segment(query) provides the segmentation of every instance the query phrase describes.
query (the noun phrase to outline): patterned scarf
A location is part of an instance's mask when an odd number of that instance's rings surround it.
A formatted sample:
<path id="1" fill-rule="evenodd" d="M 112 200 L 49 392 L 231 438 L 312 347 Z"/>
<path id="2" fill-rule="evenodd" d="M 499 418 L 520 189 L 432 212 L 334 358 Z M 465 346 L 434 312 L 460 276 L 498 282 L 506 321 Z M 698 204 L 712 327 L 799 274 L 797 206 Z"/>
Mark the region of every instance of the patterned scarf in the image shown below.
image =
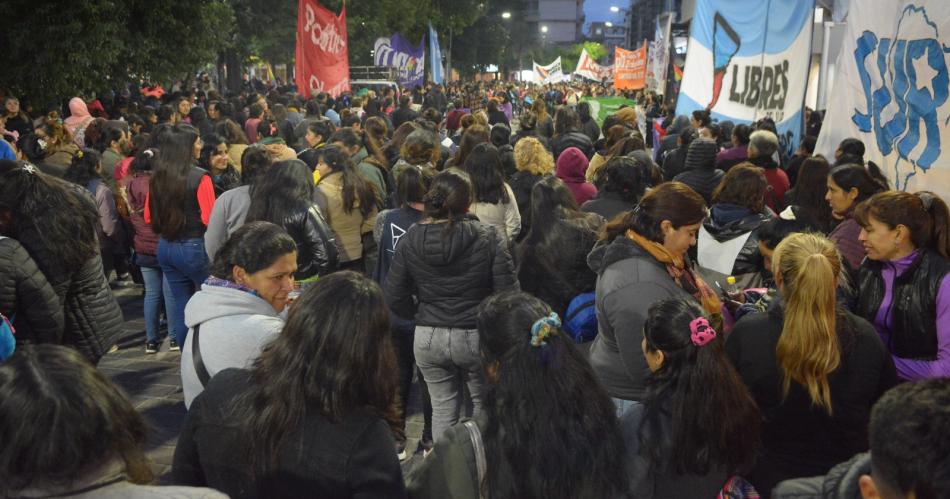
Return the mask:
<path id="1" fill-rule="evenodd" d="M 632 230 L 627 230 L 626 235 L 666 267 L 667 272 L 682 289 L 693 296 L 700 302 L 707 313 L 717 317 L 721 316 L 721 302 L 719 298 L 702 278 L 686 266 L 683 256 L 670 253 L 663 245 L 649 240 Z"/>

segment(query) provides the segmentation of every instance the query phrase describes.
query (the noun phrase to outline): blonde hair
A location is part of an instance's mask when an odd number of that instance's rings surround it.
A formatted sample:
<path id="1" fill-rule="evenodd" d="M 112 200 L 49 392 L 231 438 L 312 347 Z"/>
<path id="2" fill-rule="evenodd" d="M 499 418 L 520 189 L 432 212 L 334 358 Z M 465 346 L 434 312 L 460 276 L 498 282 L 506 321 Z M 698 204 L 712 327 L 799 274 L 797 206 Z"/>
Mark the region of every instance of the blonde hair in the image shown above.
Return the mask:
<path id="1" fill-rule="evenodd" d="M 482 109 L 475 112 L 473 116 L 475 119 L 475 123 L 486 127 L 490 128 L 488 115 L 486 111 Z"/>
<path id="2" fill-rule="evenodd" d="M 554 160 L 551 154 L 537 138 L 531 137 L 524 137 L 515 144 L 514 154 L 517 171 L 525 171 L 537 175 L 545 175 L 551 173 L 554 169 Z"/>
<path id="3" fill-rule="evenodd" d="M 776 247 L 773 260 L 773 273 L 783 280 L 784 321 L 783 329 L 776 348 L 778 363 L 784 372 L 783 395 L 787 397 L 792 379 L 807 389 L 814 405 L 822 407 L 832 414 L 832 403 L 828 376 L 840 366 L 840 349 L 836 329 L 836 282 L 842 271 L 841 258 L 833 243 L 822 235 L 799 233 L 787 237 Z"/>

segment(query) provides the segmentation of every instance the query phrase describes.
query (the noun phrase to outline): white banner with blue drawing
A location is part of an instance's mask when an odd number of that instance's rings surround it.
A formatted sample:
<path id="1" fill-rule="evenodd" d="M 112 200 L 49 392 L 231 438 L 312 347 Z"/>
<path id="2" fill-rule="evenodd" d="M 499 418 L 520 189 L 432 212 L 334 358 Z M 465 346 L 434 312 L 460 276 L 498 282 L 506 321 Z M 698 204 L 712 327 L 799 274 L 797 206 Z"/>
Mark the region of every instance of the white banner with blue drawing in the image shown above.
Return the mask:
<path id="1" fill-rule="evenodd" d="M 943 150 L 950 142 L 950 82 L 947 59 L 950 48 L 950 3 L 946 0 L 900 1 L 854 0 L 849 11 L 847 31 L 836 65 L 834 83 L 816 152 L 832 157 L 841 140 L 851 137 L 861 139 L 866 145 L 865 159 L 879 165 L 896 188 L 909 191 L 931 190 L 950 201 L 950 148 Z"/>
<path id="2" fill-rule="evenodd" d="M 803 106 L 810 64 L 814 0 L 775 0 L 756 2 L 728 0 L 697 0 L 693 18 L 683 78 L 676 108 L 676 115 L 688 115 L 694 110 L 709 109 L 714 120 L 751 123 L 768 116 L 775 121 L 780 141 L 786 154 L 790 154 L 798 147 L 802 130 Z"/>

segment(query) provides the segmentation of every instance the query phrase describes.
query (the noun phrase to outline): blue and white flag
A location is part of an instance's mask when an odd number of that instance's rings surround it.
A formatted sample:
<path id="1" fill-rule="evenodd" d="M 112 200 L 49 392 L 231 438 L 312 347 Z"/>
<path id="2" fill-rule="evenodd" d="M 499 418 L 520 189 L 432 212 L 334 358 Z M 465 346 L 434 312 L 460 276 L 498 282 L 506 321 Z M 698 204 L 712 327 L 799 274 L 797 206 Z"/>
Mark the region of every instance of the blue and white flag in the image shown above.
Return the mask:
<path id="1" fill-rule="evenodd" d="M 947 71 L 950 52 L 950 3 L 945 0 L 904 0 L 885 2 L 873 0 L 853 0 L 848 16 L 846 33 L 835 67 L 834 83 L 815 152 L 831 157 L 844 138 L 859 138 L 866 146 L 865 160 L 876 162 L 896 188 L 908 191 L 931 190 L 950 202 L 950 141 L 950 76 Z"/>
<path id="2" fill-rule="evenodd" d="M 438 35 L 429 21 L 429 29 L 430 69 L 432 81 L 436 84 L 444 84 L 444 71 L 442 63 L 442 55 L 438 39 Z"/>
<path id="3" fill-rule="evenodd" d="M 801 138 L 804 100 L 810 66 L 814 10 L 814 0 L 771 0 L 767 2 L 743 2 L 724 0 L 698 0 L 692 22 L 688 51 L 676 111 L 676 115 L 687 115 L 697 109 L 709 109 L 714 120 L 729 120 L 735 123 L 749 123 L 770 116 L 775 122 L 783 152 L 789 155 L 797 148 Z"/>

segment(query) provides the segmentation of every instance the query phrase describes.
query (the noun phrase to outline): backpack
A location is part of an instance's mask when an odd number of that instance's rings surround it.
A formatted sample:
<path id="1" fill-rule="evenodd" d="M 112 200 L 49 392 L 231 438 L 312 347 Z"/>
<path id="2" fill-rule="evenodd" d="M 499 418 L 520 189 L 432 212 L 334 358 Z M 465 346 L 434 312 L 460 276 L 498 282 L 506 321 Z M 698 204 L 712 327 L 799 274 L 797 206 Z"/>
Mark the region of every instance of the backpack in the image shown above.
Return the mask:
<path id="1" fill-rule="evenodd" d="M 587 292 L 575 296 L 570 302 L 566 311 L 563 323 L 563 330 L 573 338 L 576 343 L 581 343 L 593 340 L 598 331 L 598 326 L 595 308 L 595 292 Z"/>
<path id="2" fill-rule="evenodd" d="M 10 358 L 14 351 L 15 347 L 15 340 L 14 336 L 15 332 L 14 328 L 10 320 L 2 314 L 0 314 L 0 362 L 3 362 Z"/>

